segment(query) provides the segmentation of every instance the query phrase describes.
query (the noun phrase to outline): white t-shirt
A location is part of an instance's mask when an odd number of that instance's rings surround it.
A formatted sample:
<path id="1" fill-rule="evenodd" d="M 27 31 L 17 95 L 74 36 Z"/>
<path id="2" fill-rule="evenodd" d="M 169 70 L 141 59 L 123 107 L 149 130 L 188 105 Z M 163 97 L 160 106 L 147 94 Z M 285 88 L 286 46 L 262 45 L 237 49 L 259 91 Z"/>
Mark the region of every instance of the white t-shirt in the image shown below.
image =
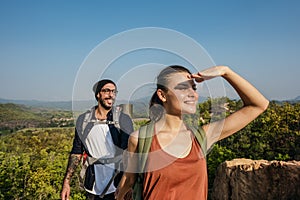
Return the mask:
<path id="1" fill-rule="evenodd" d="M 97 158 L 113 158 L 115 154 L 115 146 L 114 144 L 107 124 L 98 124 L 94 125 L 87 137 L 86 142 L 87 147 L 92 157 Z M 92 194 L 101 195 L 104 189 L 113 175 L 115 167 L 114 163 L 110 163 L 112 164 L 104 164 L 106 165 L 98 164 L 94 165 L 95 171 L 95 183 L 92 191 L 88 190 L 87 191 Z M 114 192 L 115 192 L 116 189 L 113 184 L 112 183 L 106 193 L 107 194 Z"/>

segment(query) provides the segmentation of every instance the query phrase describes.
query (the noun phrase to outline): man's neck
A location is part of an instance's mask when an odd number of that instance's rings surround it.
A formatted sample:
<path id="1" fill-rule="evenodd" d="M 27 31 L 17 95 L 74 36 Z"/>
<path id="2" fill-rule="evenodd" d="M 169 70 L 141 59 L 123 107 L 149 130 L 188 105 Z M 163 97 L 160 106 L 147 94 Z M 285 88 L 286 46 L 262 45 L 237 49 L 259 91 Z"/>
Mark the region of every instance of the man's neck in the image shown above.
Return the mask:
<path id="1" fill-rule="evenodd" d="M 104 108 L 100 105 L 98 105 L 95 111 L 95 115 L 96 119 L 101 120 L 105 120 L 107 119 L 107 115 L 108 113 L 111 109 L 108 110 Z"/>

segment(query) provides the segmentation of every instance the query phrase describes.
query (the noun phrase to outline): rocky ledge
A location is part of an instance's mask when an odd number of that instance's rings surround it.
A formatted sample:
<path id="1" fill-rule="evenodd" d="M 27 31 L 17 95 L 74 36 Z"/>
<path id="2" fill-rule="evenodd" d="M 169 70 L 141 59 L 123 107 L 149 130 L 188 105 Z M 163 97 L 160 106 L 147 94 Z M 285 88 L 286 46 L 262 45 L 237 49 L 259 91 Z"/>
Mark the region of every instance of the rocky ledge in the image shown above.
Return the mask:
<path id="1" fill-rule="evenodd" d="M 281 199 L 279 200 L 288 199 L 290 200 L 295 199 L 300 199 L 300 161 L 287 161 L 289 162 L 279 161 L 253 160 L 246 159 L 233 159 L 235 160 L 225 162 L 220 165 L 217 170 L 212 193 L 212 200 L 256 200 Z"/>

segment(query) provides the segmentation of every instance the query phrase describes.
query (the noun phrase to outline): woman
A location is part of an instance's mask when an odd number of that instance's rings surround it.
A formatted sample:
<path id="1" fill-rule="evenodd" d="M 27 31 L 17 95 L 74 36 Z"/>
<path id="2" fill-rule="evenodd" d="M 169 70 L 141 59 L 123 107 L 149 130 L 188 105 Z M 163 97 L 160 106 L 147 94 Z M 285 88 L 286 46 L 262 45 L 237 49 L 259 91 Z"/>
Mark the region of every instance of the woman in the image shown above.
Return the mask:
<path id="1" fill-rule="evenodd" d="M 183 115 L 195 113 L 198 100 L 195 81 L 199 83 L 217 77 L 223 77 L 237 92 L 244 104 L 241 109 L 233 113 L 224 119 L 201 126 L 205 133 L 206 141 L 206 148 L 209 149 L 212 144 L 229 136 L 243 128 L 267 109 L 269 102 L 257 89 L 244 79 L 226 66 L 216 66 L 194 74 L 192 74 L 185 68 L 181 66 L 170 66 L 161 71 L 157 79 L 157 88 L 151 99 L 150 106 L 150 119 L 155 122 L 153 137 L 144 175 L 142 193 L 143 199 L 151 200 L 164 199 L 185 199 L 192 200 L 207 199 L 207 188 L 208 186 L 205 153 L 197 141 L 193 136 L 193 132 L 183 123 Z M 137 162 L 134 155 L 137 151 L 139 131 L 136 131 L 129 137 L 128 150 L 131 154 L 128 158 L 128 168 L 123 176 L 116 194 L 116 199 L 123 200 L 124 196 L 132 187 L 136 180 L 136 173 L 133 172 L 137 167 Z M 158 152 L 159 155 L 152 156 L 152 152 Z M 158 164 L 162 159 L 165 165 Z"/>

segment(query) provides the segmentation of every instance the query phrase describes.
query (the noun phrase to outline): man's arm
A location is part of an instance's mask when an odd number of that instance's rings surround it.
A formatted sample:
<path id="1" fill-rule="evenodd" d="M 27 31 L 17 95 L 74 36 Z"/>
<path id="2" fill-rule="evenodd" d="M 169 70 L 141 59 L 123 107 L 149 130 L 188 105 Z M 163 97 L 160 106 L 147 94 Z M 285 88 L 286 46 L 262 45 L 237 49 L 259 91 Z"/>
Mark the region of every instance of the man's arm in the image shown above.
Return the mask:
<path id="1" fill-rule="evenodd" d="M 73 142 L 73 146 L 69 156 L 67 168 L 65 176 L 63 181 L 63 185 L 61 195 L 61 199 L 64 200 L 68 200 L 70 195 L 70 185 L 71 179 L 78 165 L 80 164 L 81 160 L 84 150 L 83 145 L 79 137 L 77 130 L 75 128 L 75 136 Z"/>
<path id="2" fill-rule="evenodd" d="M 77 167 L 80 163 L 81 162 L 82 154 L 70 154 L 68 162 L 68 164 L 66 172 L 63 183 L 63 186 L 61 194 L 61 199 L 64 200 L 68 200 L 70 195 L 70 185 L 71 179 Z"/>
<path id="3" fill-rule="evenodd" d="M 64 182 L 68 181 L 69 183 L 71 179 L 74 173 L 74 172 L 79 164 L 80 164 L 82 156 L 82 154 L 70 154 L 68 162 L 67 170 L 65 175 Z"/>

